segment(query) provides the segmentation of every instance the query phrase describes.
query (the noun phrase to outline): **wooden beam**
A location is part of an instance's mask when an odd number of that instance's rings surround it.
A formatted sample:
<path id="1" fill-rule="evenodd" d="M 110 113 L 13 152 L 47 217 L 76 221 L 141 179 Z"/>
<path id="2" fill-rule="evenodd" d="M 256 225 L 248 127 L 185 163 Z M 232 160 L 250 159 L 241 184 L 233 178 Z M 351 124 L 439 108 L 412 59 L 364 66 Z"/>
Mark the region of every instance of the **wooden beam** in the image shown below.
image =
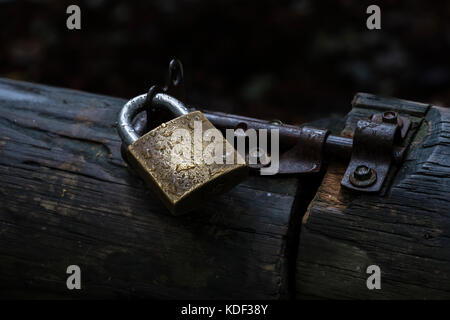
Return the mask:
<path id="1" fill-rule="evenodd" d="M 70 90 L 9 80 L 0 79 L 0 293 L 1 297 L 84 297 L 225 298 L 278 299 L 288 296 L 288 258 L 291 251 L 291 240 L 297 237 L 292 228 L 292 221 L 300 219 L 293 210 L 296 193 L 308 193 L 308 187 L 300 190 L 298 179 L 252 177 L 229 192 L 206 204 L 194 214 L 180 217 L 172 216 L 144 185 L 142 181 L 128 170 L 120 155 L 120 139 L 115 129 L 116 116 L 126 100 Z M 82 273 L 82 291 L 66 289 L 66 268 L 72 264 L 80 266 Z"/>
<path id="2" fill-rule="evenodd" d="M 355 97 L 352 111 L 349 115 L 343 134 L 351 135 L 358 119 L 366 117 L 372 113 L 394 109 L 413 120 L 413 127 L 407 138 L 413 140 L 403 166 L 393 169 L 392 180 L 381 195 L 357 194 L 341 188 L 340 182 L 346 166 L 337 164 L 330 165 L 318 191 L 303 219 L 296 269 L 296 284 L 297 298 L 378 299 L 450 299 L 450 159 L 450 113 L 448 109 L 397 99 L 385 99 L 366 94 L 360 94 Z M 367 290 L 366 281 L 369 276 L 366 272 L 368 265 L 378 265 L 381 270 L 381 290 Z"/>

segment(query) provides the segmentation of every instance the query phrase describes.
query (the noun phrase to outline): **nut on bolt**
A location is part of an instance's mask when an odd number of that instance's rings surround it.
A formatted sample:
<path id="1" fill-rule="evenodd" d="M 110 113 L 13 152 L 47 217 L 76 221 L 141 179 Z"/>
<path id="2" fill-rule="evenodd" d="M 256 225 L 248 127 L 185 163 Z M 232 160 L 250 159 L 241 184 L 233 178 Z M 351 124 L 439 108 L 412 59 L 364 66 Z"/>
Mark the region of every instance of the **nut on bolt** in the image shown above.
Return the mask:
<path id="1" fill-rule="evenodd" d="M 377 175 L 375 170 L 366 166 L 367 165 L 360 165 L 355 168 L 355 169 L 350 176 L 349 179 L 352 184 L 357 187 L 367 187 L 373 184 L 377 179 Z"/>
<path id="2" fill-rule="evenodd" d="M 383 113 L 382 118 L 383 122 L 388 123 L 396 124 L 398 121 L 398 113 L 393 111 L 387 111 Z"/>

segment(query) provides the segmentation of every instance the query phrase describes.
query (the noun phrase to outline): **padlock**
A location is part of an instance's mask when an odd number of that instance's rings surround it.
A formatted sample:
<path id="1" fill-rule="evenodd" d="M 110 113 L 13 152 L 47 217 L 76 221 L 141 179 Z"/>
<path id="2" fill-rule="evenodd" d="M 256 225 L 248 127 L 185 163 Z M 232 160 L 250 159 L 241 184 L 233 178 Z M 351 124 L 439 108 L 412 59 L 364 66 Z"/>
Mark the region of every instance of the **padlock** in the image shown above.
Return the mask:
<path id="1" fill-rule="evenodd" d="M 145 107 L 146 94 L 135 97 L 125 104 L 119 115 L 118 126 L 119 135 L 127 147 L 126 153 L 128 162 L 148 184 L 154 192 L 162 201 L 173 215 L 179 215 L 194 209 L 214 196 L 227 191 L 245 179 L 248 173 L 248 169 L 244 159 L 213 125 L 202 112 L 198 111 L 189 112 L 183 103 L 167 94 L 157 93 L 151 100 L 152 106 L 169 110 L 175 118 L 158 126 L 140 137 L 133 127 L 132 120 Z M 203 137 L 203 132 L 215 132 L 215 138 L 207 139 Z M 204 150 L 211 150 L 209 162 L 204 160 Z M 222 154 L 212 154 L 217 150 L 223 150 Z M 222 161 L 211 161 L 211 159 L 220 160 L 222 156 Z M 201 129 L 201 136 L 196 130 Z"/>

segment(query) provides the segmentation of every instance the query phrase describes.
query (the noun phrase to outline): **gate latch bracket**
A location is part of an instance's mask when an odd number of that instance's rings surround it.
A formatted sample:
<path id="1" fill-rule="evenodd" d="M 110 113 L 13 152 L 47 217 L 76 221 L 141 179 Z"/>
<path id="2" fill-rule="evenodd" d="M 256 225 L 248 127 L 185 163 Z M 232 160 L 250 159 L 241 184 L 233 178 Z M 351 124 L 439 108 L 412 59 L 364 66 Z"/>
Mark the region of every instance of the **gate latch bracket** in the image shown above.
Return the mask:
<path id="1" fill-rule="evenodd" d="M 358 120 L 354 134 L 352 151 L 350 161 L 341 182 L 342 186 L 352 190 L 367 192 L 379 192 L 381 189 L 393 162 L 398 163 L 402 161 L 406 148 L 401 144 L 407 133 L 410 127 L 411 122 L 408 118 L 399 116 L 397 112 L 392 111 L 388 111 L 383 113 L 373 115 L 367 120 Z"/>

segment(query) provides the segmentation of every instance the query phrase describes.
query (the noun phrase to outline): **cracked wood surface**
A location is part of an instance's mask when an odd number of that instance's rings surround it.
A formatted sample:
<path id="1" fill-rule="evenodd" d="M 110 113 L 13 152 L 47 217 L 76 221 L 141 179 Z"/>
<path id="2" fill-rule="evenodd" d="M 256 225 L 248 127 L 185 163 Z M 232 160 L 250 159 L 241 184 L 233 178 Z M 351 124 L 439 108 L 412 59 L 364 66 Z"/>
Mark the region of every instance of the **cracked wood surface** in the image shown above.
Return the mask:
<path id="1" fill-rule="evenodd" d="M 120 155 L 120 141 L 115 128 L 116 116 L 126 100 L 4 79 L 0 79 L 0 297 L 84 297 L 231 298 L 276 299 L 288 296 L 287 288 L 289 248 L 294 233 L 291 227 L 295 195 L 302 192 L 297 179 L 251 178 L 224 195 L 205 205 L 194 214 L 180 217 L 172 217 L 136 176 L 129 172 Z M 82 291 L 69 291 L 66 287 L 66 268 L 73 264 L 80 265 L 82 272 Z"/>
<path id="2" fill-rule="evenodd" d="M 381 195 L 355 194 L 341 188 L 340 181 L 345 169 L 344 165 L 330 165 L 316 195 L 304 217 L 300 234 L 300 243 L 297 260 L 296 289 L 298 298 L 379 299 L 450 299 L 450 122 L 449 109 L 393 99 L 381 99 L 365 94 L 358 94 L 353 102 L 353 111 L 349 114 L 343 134 L 350 135 L 358 119 L 392 107 L 413 121 L 413 131 L 409 134 L 412 144 L 405 161 L 400 168 L 395 168 L 396 174 Z M 368 290 L 366 286 L 367 275 L 366 268 L 373 263 L 381 268 L 381 290 Z"/>

